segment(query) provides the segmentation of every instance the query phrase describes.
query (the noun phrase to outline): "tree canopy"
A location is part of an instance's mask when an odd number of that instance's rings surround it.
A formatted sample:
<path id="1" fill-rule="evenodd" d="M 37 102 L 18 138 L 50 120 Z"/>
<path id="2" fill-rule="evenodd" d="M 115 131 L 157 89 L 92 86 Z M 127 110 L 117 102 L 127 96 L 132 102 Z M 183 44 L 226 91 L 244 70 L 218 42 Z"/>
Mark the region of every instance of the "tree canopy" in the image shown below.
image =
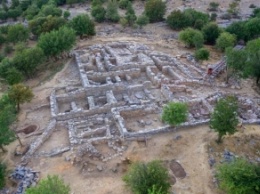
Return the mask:
<path id="1" fill-rule="evenodd" d="M 14 24 L 16 25 L 9 26 L 7 36 L 8 41 L 12 42 L 13 43 L 21 41 L 21 42 L 26 41 L 29 37 L 29 32 L 28 28 L 25 27 L 21 24 Z"/>
<path id="2" fill-rule="evenodd" d="M 198 49 L 202 47 L 204 42 L 204 38 L 202 32 L 201 32 L 198 30 L 196 30 L 192 28 L 188 28 L 180 32 L 179 37 L 180 40 L 188 47 L 196 47 Z"/>
<path id="3" fill-rule="evenodd" d="M 151 23 L 156 22 L 162 21 L 164 17 L 166 10 L 166 4 L 161 0 L 147 0 L 145 6 L 145 13 L 147 17 L 148 15 L 149 20 Z"/>
<path id="4" fill-rule="evenodd" d="M 152 193 L 152 191 L 157 194 L 161 193 L 162 194 L 168 194 L 169 192 L 170 186 L 168 170 L 159 162 L 161 161 L 152 161 L 148 163 L 147 164 L 139 162 L 132 164 L 126 174 L 123 178 L 124 181 L 127 185 L 132 190 L 134 194 L 143 194 Z"/>
<path id="5" fill-rule="evenodd" d="M 222 51 L 224 52 L 226 48 L 231 47 L 233 47 L 235 45 L 236 41 L 236 37 L 234 35 L 227 32 L 223 32 L 223 34 L 222 32 L 218 38 L 217 37 L 216 44 L 217 48 L 218 48 Z"/>
<path id="6" fill-rule="evenodd" d="M 219 99 L 216 104 L 213 112 L 211 115 L 209 125 L 210 123 L 210 128 L 212 129 L 218 133 L 218 137 L 217 142 L 221 144 L 222 138 L 223 136 L 227 134 L 233 134 L 236 132 L 236 128 L 238 124 L 238 120 L 237 113 L 238 107 L 237 100 L 236 98 L 232 96 L 227 96 L 229 97 Z"/>
<path id="7" fill-rule="evenodd" d="M 95 35 L 95 26 L 94 22 L 90 19 L 88 15 L 84 14 L 80 14 L 82 15 L 78 15 L 71 20 L 71 26 L 75 31 L 77 35 L 81 36 L 86 35 L 90 36 Z"/>

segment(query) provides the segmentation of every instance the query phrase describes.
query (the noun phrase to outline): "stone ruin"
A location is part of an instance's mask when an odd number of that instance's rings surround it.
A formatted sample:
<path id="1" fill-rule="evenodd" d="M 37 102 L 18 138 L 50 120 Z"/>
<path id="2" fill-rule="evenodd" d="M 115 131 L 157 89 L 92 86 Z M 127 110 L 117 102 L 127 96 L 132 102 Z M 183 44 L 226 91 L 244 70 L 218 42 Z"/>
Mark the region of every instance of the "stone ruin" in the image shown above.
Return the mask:
<path id="1" fill-rule="evenodd" d="M 102 45 L 94 45 L 84 49 L 75 51 L 74 54 L 81 82 L 81 86 L 71 85 L 53 90 L 50 97 L 51 120 L 43 133 L 30 145 L 30 149 L 22 159 L 23 162 L 35 155 L 42 155 L 36 152 L 39 148 L 52 134 L 56 126 L 61 125 L 68 129 L 67 130 L 70 145 L 66 147 L 62 147 L 43 154 L 45 156 L 54 156 L 73 149 L 76 153 L 76 157 L 80 158 L 86 155 L 91 158 L 95 157 L 103 161 L 107 161 L 122 154 L 126 148 L 121 142 L 125 140 L 132 140 L 138 138 L 145 138 L 150 135 L 168 131 L 173 131 L 177 128 L 172 127 L 161 122 L 160 117 L 162 110 L 162 105 L 170 101 L 176 101 L 187 102 L 189 109 L 188 120 L 179 127 L 195 126 L 208 123 L 212 111 L 216 102 L 219 98 L 229 94 L 221 91 L 222 88 L 229 87 L 226 83 L 210 82 L 204 78 L 206 70 L 195 63 L 189 63 L 190 60 L 183 61 L 176 57 L 163 53 L 150 50 L 147 46 L 133 42 L 113 42 Z M 239 116 L 242 123 L 253 123 L 260 122 L 260 110 L 256 99 L 245 96 L 236 95 L 239 100 Z M 105 144 L 110 148 L 111 153 L 103 153 L 95 146 L 100 143 Z M 203 89 L 209 92 L 202 92 L 201 89 Z"/>

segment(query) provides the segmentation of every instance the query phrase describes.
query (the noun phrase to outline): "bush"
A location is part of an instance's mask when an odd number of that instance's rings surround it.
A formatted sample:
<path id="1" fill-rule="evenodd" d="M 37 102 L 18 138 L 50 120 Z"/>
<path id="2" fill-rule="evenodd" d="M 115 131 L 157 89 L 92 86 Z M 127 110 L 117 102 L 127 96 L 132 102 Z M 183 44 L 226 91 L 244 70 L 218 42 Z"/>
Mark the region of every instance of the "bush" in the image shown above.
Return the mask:
<path id="1" fill-rule="evenodd" d="M 63 16 L 65 19 L 68 19 L 70 15 L 71 15 L 69 11 L 65 10 L 67 11 L 64 11 Z"/>
<path id="2" fill-rule="evenodd" d="M 61 179 L 56 175 L 52 175 L 54 176 L 48 176 L 47 179 L 45 179 L 41 180 L 37 186 L 33 187 L 27 189 L 25 193 L 28 194 L 51 194 L 49 193 L 58 194 L 68 194 L 70 193 L 70 189 L 68 185 L 65 185 L 65 184 L 62 179 Z"/>
<path id="3" fill-rule="evenodd" d="M 91 20 L 87 14 L 81 14 L 79 15 L 78 15 L 71 20 L 71 25 L 72 27 L 75 31 L 77 35 L 81 36 L 86 35 L 91 36 L 95 35 L 95 25 L 93 21 Z"/>
<path id="4" fill-rule="evenodd" d="M 164 15 L 166 11 L 166 4 L 160 0 L 148 0 L 145 5 L 145 13 L 148 17 L 150 22 L 152 23 L 162 21 L 164 19 Z"/>
<path id="5" fill-rule="evenodd" d="M 138 194 L 146 194 L 149 192 L 156 191 L 153 193 L 159 194 L 159 192 L 163 194 L 168 194 L 171 186 L 169 181 L 169 177 L 168 170 L 158 161 L 152 161 L 146 164 L 142 163 L 135 163 L 130 166 L 130 168 L 126 174 L 123 178 L 123 179 L 133 192 L 133 193 Z"/>
<path id="6" fill-rule="evenodd" d="M 188 47 L 196 47 L 197 49 L 202 47 L 203 45 L 204 39 L 203 35 L 200 31 L 190 28 L 188 28 L 180 32 L 179 37 L 180 40 Z"/>
<path id="7" fill-rule="evenodd" d="M 0 190 L 5 186 L 5 182 L 6 170 L 6 165 L 4 163 L 0 162 Z"/>
<path id="8" fill-rule="evenodd" d="M 8 70 L 6 79 L 9 85 L 12 85 L 17 84 L 23 81 L 24 78 L 22 73 L 15 68 L 13 67 Z"/>
<path id="9" fill-rule="evenodd" d="M 129 2 L 129 0 L 120 0 L 119 3 L 119 8 L 124 9 L 126 9 Z"/>
<path id="10" fill-rule="evenodd" d="M 10 26 L 8 29 L 7 38 L 9 42 L 15 43 L 20 41 L 22 42 L 27 41 L 27 40 L 29 37 L 29 32 L 28 28 L 25 27 L 21 24 L 17 24 Z"/>
<path id="11" fill-rule="evenodd" d="M 249 36 L 247 31 L 246 28 L 246 21 L 237 21 L 239 22 L 234 22 L 226 28 L 226 31 L 230 33 L 231 34 L 237 35 L 236 36 L 237 40 L 245 40 L 249 39 L 247 37 Z"/>
<path id="12" fill-rule="evenodd" d="M 174 12 L 173 10 L 169 16 L 168 16 L 166 21 L 170 28 L 175 29 L 173 30 L 177 30 L 185 28 L 189 26 L 191 26 L 192 20 L 191 16 L 190 15 L 186 15 L 182 12 L 179 10 L 174 10 Z"/>
<path id="13" fill-rule="evenodd" d="M 212 13 L 210 16 L 210 20 L 212 21 L 216 21 L 218 15 L 216 13 Z"/>
<path id="14" fill-rule="evenodd" d="M 233 47 L 235 45 L 236 41 L 236 37 L 233 35 L 227 32 L 223 32 L 223 34 L 222 32 L 218 38 L 217 37 L 216 44 L 217 48 L 219 48 L 222 52 L 226 50 L 225 49 L 229 47 Z"/>
<path id="15" fill-rule="evenodd" d="M 113 22 L 117 23 L 120 19 L 120 17 L 118 11 L 118 6 L 116 1 L 114 1 L 110 0 L 108 3 L 106 13 L 106 19 L 112 22 Z"/>
<path id="16" fill-rule="evenodd" d="M 260 192 L 260 166 L 256 164 L 252 163 L 249 162 L 241 158 L 239 158 L 230 163 L 225 163 L 221 164 L 217 167 L 217 171 L 216 176 L 220 183 L 220 188 L 224 190 L 227 194 L 259 194 Z"/>
<path id="17" fill-rule="evenodd" d="M 171 102 L 167 104 L 163 109 L 162 117 L 162 121 L 167 123 L 168 124 L 172 125 L 177 126 L 186 121 L 187 117 L 188 109 L 187 104 L 182 103 L 178 102 Z"/>
<path id="18" fill-rule="evenodd" d="M 195 59 L 199 61 L 200 60 L 208 60 L 210 55 L 210 52 L 205 48 L 201 48 L 195 51 Z"/>
<path id="19" fill-rule="evenodd" d="M 103 22 L 105 20 L 106 12 L 105 8 L 101 5 L 96 5 L 98 6 L 93 7 L 91 11 L 91 14 L 95 21 L 98 22 Z"/>
<path id="20" fill-rule="evenodd" d="M 125 15 L 126 15 L 125 17 L 127 21 L 129 26 L 133 26 L 134 22 L 135 22 L 137 17 L 136 18 L 135 12 L 132 6 L 132 4 L 130 1 L 127 6 L 127 10 Z"/>
<path id="21" fill-rule="evenodd" d="M 10 44 L 6 44 L 4 48 L 3 47 L 3 52 L 5 55 L 9 54 L 14 50 L 12 46 Z"/>
<path id="22" fill-rule="evenodd" d="M 149 19 L 146 15 L 142 15 L 138 17 L 136 21 L 136 24 L 139 25 L 140 29 L 141 28 L 149 23 Z"/>
<path id="23" fill-rule="evenodd" d="M 205 25 L 202 29 L 203 35 L 206 43 L 212 45 L 214 45 L 216 41 L 217 37 L 218 38 L 222 31 L 218 26 L 216 23 L 209 23 Z"/>
<path id="24" fill-rule="evenodd" d="M 211 11 L 217 11 L 219 6 L 219 3 L 215 2 L 210 2 L 208 10 Z"/>

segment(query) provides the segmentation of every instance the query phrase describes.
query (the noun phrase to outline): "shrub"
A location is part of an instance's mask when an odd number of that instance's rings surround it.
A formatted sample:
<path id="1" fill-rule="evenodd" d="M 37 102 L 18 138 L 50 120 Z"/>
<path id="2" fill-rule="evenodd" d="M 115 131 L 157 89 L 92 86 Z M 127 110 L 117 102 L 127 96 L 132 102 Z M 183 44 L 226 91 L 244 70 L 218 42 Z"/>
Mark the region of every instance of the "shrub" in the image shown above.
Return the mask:
<path id="1" fill-rule="evenodd" d="M 200 31 L 190 28 L 188 28 L 180 32 L 179 37 L 180 40 L 188 47 L 196 47 L 197 49 L 202 47 L 203 45 L 204 39 L 203 35 Z"/>
<path id="2" fill-rule="evenodd" d="M 130 168 L 126 174 L 123 178 L 123 179 L 133 192 L 133 193 L 138 194 L 147 194 L 148 192 L 157 191 L 154 193 L 159 194 L 159 192 L 163 194 L 168 194 L 169 192 L 170 186 L 168 170 L 158 161 L 152 161 L 148 163 L 147 164 L 138 162 L 131 165 Z"/>
<path id="3" fill-rule="evenodd" d="M 218 15 L 216 13 L 212 13 L 210 16 L 210 20 L 212 21 L 216 21 Z"/>
<path id="4" fill-rule="evenodd" d="M 201 48 L 195 51 L 195 59 L 199 61 L 200 60 L 208 60 L 210 55 L 210 52 L 205 48 Z"/>
<path id="5" fill-rule="evenodd" d="M 106 17 L 104 16 L 106 16 L 106 12 L 105 8 L 101 5 L 96 5 L 98 6 L 93 7 L 91 11 L 91 14 L 95 21 L 98 22 L 102 22 L 104 21 Z"/>
<path id="6" fill-rule="evenodd" d="M 49 193 L 58 194 L 68 194 L 70 193 L 70 189 L 68 185 L 65 185 L 64 181 L 57 176 L 58 175 L 54 175 L 52 176 L 48 176 L 47 179 L 45 179 L 41 180 L 37 186 L 29 188 L 26 190 L 26 194 L 51 194 Z"/>
<path id="7" fill-rule="evenodd" d="M 13 67 L 8 70 L 6 79 L 9 85 L 12 85 L 17 84 L 23 81 L 24 78 L 22 73 L 15 68 Z"/>
<path id="8" fill-rule="evenodd" d="M 220 188 L 224 190 L 227 194 L 259 194 L 260 192 L 260 166 L 256 164 L 248 162 L 245 159 L 239 158 L 232 161 L 234 162 L 229 163 L 225 163 L 221 164 L 217 167 L 217 171 L 216 176 L 220 183 Z"/>
<path id="9" fill-rule="evenodd" d="M 140 29 L 141 28 L 149 23 L 149 19 L 146 15 L 142 15 L 138 17 L 136 21 L 137 25 L 139 25 Z"/>
<path id="10" fill-rule="evenodd" d="M 233 35 L 227 32 L 223 32 L 223 34 L 222 32 L 218 38 L 217 37 L 216 44 L 217 48 L 219 48 L 222 52 L 226 50 L 225 49 L 229 47 L 233 47 L 235 45 L 236 41 L 236 37 Z"/>
<path id="11" fill-rule="evenodd" d="M 6 169 L 6 165 L 4 163 L 0 162 L 0 191 L 5 185 L 5 181 Z"/>
<path id="12" fill-rule="evenodd" d="M 173 10 L 169 16 L 168 16 L 166 21 L 170 28 L 175 29 L 173 30 L 177 30 L 185 28 L 191 25 L 192 21 L 192 19 L 190 15 L 186 15 L 182 12 L 179 10 L 174 10 L 174 12 Z"/>
<path id="13" fill-rule="evenodd" d="M 171 125 L 177 126 L 186 121 L 187 117 L 187 115 L 188 109 L 187 104 L 182 103 L 178 102 L 171 102 L 167 104 L 163 109 L 162 117 L 162 121 L 163 121 Z"/>
<path id="14" fill-rule="evenodd" d="M 10 44 L 6 44 L 4 48 L 3 47 L 3 52 L 5 55 L 10 54 L 13 50 L 13 48 Z"/>
<path id="15" fill-rule="evenodd" d="M 119 8 L 124 9 L 126 9 L 129 2 L 129 0 L 120 0 L 119 3 Z"/>
<path id="16" fill-rule="evenodd" d="M 113 22 L 117 23 L 120 19 L 120 17 L 118 11 L 118 6 L 116 1 L 114 1 L 110 0 L 108 3 L 106 13 L 106 19 L 112 22 Z"/>
<path id="17" fill-rule="evenodd" d="M 148 17 L 150 22 L 152 23 L 162 21 L 164 17 L 164 15 L 166 11 L 166 6 L 164 2 L 161 1 L 163 0 L 148 0 L 145 5 L 145 13 Z"/>
<path id="18" fill-rule="evenodd" d="M 217 11 L 219 6 L 219 3 L 215 2 L 210 2 L 208 10 L 211 11 Z"/>
<path id="19" fill-rule="evenodd" d="M 87 14 L 81 14 L 79 15 L 78 15 L 71 20 L 71 25 L 74 30 L 75 30 L 77 35 L 81 36 L 86 35 L 90 36 L 95 35 L 95 25 L 93 21 L 91 20 Z"/>
<path id="20" fill-rule="evenodd" d="M 212 45 L 214 45 L 216 41 L 217 37 L 218 38 L 222 31 L 218 26 L 216 23 L 209 23 L 205 25 L 202 29 L 203 35 L 206 43 Z"/>

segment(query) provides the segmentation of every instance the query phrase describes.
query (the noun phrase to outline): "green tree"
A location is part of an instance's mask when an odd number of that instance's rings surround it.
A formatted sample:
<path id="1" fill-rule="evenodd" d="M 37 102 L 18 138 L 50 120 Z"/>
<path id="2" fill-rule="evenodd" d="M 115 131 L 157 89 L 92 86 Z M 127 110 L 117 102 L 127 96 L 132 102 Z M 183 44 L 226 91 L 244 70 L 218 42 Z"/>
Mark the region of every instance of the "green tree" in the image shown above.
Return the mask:
<path id="1" fill-rule="evenodd" d="M 249 66 L 250 70 L 248 71 L 252 72 L 249 74 L 256 78 L 256 82 L 258 85 L 260 78 L 260 38 L 257 39 L 253 40 L 252 40 L 248 42 L 246 46 L 247 56 L 247 66 Z"/>
<path id="2" fill-rule="evenodd" d="M 175 30 L 179 30 L 187 27 L 192 25 L 192 16 L 188 14 L 185 14 L 179 10 L 174 10 L 174 12 L 173 10 L 169 16 L 168 16 L 166 21 L 170 28 L 174 29 Z"/>
<path id="3" fill-rule="evenodd" d="M 238 124 L 237 111 L 238 109 L 237 100 L 235 97 L 229 96 L 228 97 L 220 99 L 218 101 L 211 116 L 210 121 L 210 128 L 217 132 L 218 133 L 218 137 L 217 142 L 220 143 L 222 142 L 222 137 L 227 134 L 233 134 L 236 132 L 236 128 Z"/>
<path id="4" fill-rule="evenodd" d="M 106 16 L 106 19 L 112 22 L 113 22 L 117 23 L 120 19 L 120 17 L 118 11 L 118 6 L 116 1 L 114 1 L 110 0 L 108 3 L 105 18 Z"/>
<path id="5" fill-rule="evenodd" d="M 197 49 L 202 47 L 203 46 L 204 38 L 202 32 L 199 31 L 191 28 L 188 28 L 180 32 L 179 37 L 180 41 L 181 41 L 188 47 L 196 47 Z"/>
<path id="6" fill-rule="evenodd" d="M 76 39 L 76 35 L 74 30 L 70 28 L 64 27 L 62 27 L 57 30 L 52 31 L 48 33 L 42 34 L 41 35 L 38 42 L 38 46 L 44 51 L 45 56 L 50 57 L 54 57 L 61 54 L 63 52 L 68 51 L 72 48 L 75 43 Z"/>
<path id="7" fill-rule="evenodd" d="M 22 9 L 18 7 L 18 8 L 13 9 L 9 9 L 7 15 L 8 13 L 8 17 L 13 19 L 16 20 L 17 18 L 17 17 L 21 16 L 22 12 Z"/>
<path id="8" fill-rule="evenodd" d="M 14 57 L 13 60 L 13 64 L 16 68 L 17 69 L 25 75 L 25 76 L 30 77 L 35 73 L 37 67 L 45 60 L 45 56 L 43 51 L 41 48 L 37 47 L 35 47 L 31 48 L 25 49 L 19 52 L 16 52 Z"/>
<path id="9" fill-rule="evenodd" d="M 29 32 L 28 28 L 25 27 L 21 24 L 17 24 L 10 26 L 8 29 L 7 37 L 8 41 L 12 42 L 13 43 L 19 42 L 19 41 L 23 42 L 28 40 L 29 36 Z"/>
<path id="10" fill-rule="evenodd" d="M 188 109 L 187 104 L 178 102 L 169 102 L 164 108 L 163 106 L 162 121 L 174 126 L 178 126 L 179 125 L 187 120 Z"/>
<path id="11" fill-rule="evenodd" d="M 136 21 L 137 25 L 139 25 L 140 29 L 141 28 L 149 23 L 149 19 L 146 15 L 142 14 L 144 15 L 139 16 Z"/>
<path id="12" fill-rule="evenodd" d="M 152 23 L 161 21 L 165 18 L 164 17 L 166 10 L 166 4 L 161 0 L 147 0 L 145 6 L 145 12 L 146 16 L 148 16 L 150 22 Z"/>
<path id="13" fill-rule="evenodd" d="M 38 6 L 34 3 L 31 5 L 23 12 L 23 17 L 24 15 L 27 20 L 32 20 L 34 16 L 36 16 L 39 12 L 40 10 Z"/>
<path id="14" fill-rule="evenodd" d="M 33 99 L 34 95 L 32 92 L 32 90 L 28 87 L 22 84 L 16 84 L 12 86 L 8 92 L 9 99 L 16 103 L 17 109 L 18 113 L 20 109 L 20 104 L 27 102 L 29 102 Z"/>
<path id="15" fill-rule="evenodd" d="M 65 182 L 56 175 L 50 176 L 48 175 L 46 179 L 42 179 L 37 186 L 33 187 L 27 189 L 25 193 L 28 194 L 65 194 L 69 194 L 70 192 L 70 187 L 64 183 Z"/>
<path id="16" fill-rule="evenodd" d="M 199 23 L 197 22 L 204 24 L 204 25 L 208 23 L 209 21 L 209 15 L 195 10 L 193 9 L 185 9 L 187 10 L 183 10 L 185 11 L 183 12 L 186 17 L 190 19 L 190 25 L 188 26 L 193 27 L 200 30 L 201 29 L 203 25 L 198 25 L 195 23 Z"/>
<path id="17" fill-rule="evenodd" d="M 246 21 L 237 21 L 239 22 L 234 22 L 226 28 L 226 31 L 230 33 L 231 34 L 237 35 L 236 36 L 237 40 L 247 40 L 249 35 L 248 34 L 246 27 Z"/>
<path id="18" fill-rule="evenodd" d="M 253 18 L 249 20 L 248 20 L 245 25 L 246 30 L 247 34 L 247 39 L 250 40 L 257 38 L 260 36 L 260 18 Z"/>
<path id="19" fill-rule="evenodd" d="M 52 4 L 46 4 L 48 5 L 44 5 L 41 9 L 39 13 L 40 16 L 48 16 L 50 15 L 60 17 L 62 16 L 62 10 L 54 5 Z"/>
<path id="20" fill-rule="evenodd" d="M 96 22 L 103 22 L 106 18 L 106 11 L 104 7 L 100 4 L 101 5 L 97 5 L 92 8 L 91 13 L 92 16 Z"/>
<path id="21" fill-rule="evenodd" d="M 6 151 L 3 146 L 7 145 L 13 141 L 15 140 L 15 135 L 14 131 L 10 130 L 9 127 L 10 124 L 15 121 L 16 117 L 15 110 L 15 106 L 8 96 L 8 95 L 5 94 L 1 97 L 0 102 L 0 150 L 1 148 L 4 153 Z"/>
<path id="22" fill-rule="evenodd" d="M 212 22 L 213 23 L 209 23 L 205 25 L 202 29 L 202 30 L 204 37 L 206 43 L 212 45 L 214 45 L 216 41 L 217 37 L 218 38 L 222 31 L 218 26 L 217 24 Z"/>
<path id="23" fill-rule="evenodd" d="M 65 20 L 66 19 L 67 20 L 70 16 L 71 15 L 70 12 L 66 10 L 66 11 L 63 12 L 63 16 Z"/>
<path id="24" fill-rule="evenodd" d="M 169 177 L 168 170 L 159 162 L 161 161 L 152 161 L 146 164 L 140 162 L 132 164 L 123 179 L 127 186 L 131 189 L 134 194 L 146 194 L 150 191 L 151 192 L 152 190 L 156 191 L 156 194 L 159 194 L 160 191 L 163 194 L 168 194 L 171 186 L 169 181 Z"/>
<path id="25" fill-rule="evenodd" d="M 0 162 L 0 190 L 5 186 L 5 182 L 6 170 L 6 165 L 4 163 Z"/>
<path id="26" fill-rule="evenodd" d="M 210 52 L 205 48 L 201 48 L 195 51 L 195 59 L 199 61 L 206 60 L 208 60 L 210 55 Z"/>
<path id="27" fill-rule="evenodd" d="M 216 176 L 220 183 L 219 185 L 221 189 L 222 189 L 228 194 L 259 194 L 260 192 L 260 166 L 256 164 L 248 162 L 245 159 L 239 158 L 232 161 L 234 162 L 229 163 L 225 163 L 221 164 L 217 167 Z"/>
<path id="28" fill-rule="evenodd" d="M 253 9 L 251 17 L 253 18 L 256 17 L 260 18 L 260 7 L 257 7 Z"/>
<path id="29" fill-rule="evenodd" d="M 225 49 L 229 47 L 233 47 L 235 45 L 236 41 L 236 37 L 233 35 L 227 32 L 223 32 L 223 34 L 222 32 L 218 38 L 217 37 L 216 44 L 217 48 L 219 48 L 222 52 L 226 50 Z"/>
<path id="30" fill-rule="evenodd" d="M 72 19 L 71 23 L 71 27 L 75 30 L 76 34 L 80 36 L 81 38 L 83 35 L 87 35 L 90 36 L 95 35 L 95 26 L 94 22 L 90 19 L 88 15 L 84 14 L 80 14 L 82 15 L 78 15 Z"/>
<path id="31" fill-rule="evenodd" d="M 17 84 L 23 81 L 24 79 L 23 74 L 14 67 L 10 67 L 12 68 L 9 68 L 7 72 L 7 76 L 6 79 L 9 85 L 12 85 Z"/>
<path id="32" fill-rule="evenodd" d="M 119 3 L 119 8 L 124 9 L 126 9 L 128 5 L 128 3 L 131 1 L 127 0 L 120 0 Z"/>
<path id="33" fill-rule="evenodd" d="M 125 14 L 126 16 L 125 17 L 128 22 L 128 25 L 131 26 L 133 25 L 136 20 L 137 16 L 136 18 L 135 12 L 132 6 L 132 3 L 130 2 L 128 2 L 126 14 Z"/>

